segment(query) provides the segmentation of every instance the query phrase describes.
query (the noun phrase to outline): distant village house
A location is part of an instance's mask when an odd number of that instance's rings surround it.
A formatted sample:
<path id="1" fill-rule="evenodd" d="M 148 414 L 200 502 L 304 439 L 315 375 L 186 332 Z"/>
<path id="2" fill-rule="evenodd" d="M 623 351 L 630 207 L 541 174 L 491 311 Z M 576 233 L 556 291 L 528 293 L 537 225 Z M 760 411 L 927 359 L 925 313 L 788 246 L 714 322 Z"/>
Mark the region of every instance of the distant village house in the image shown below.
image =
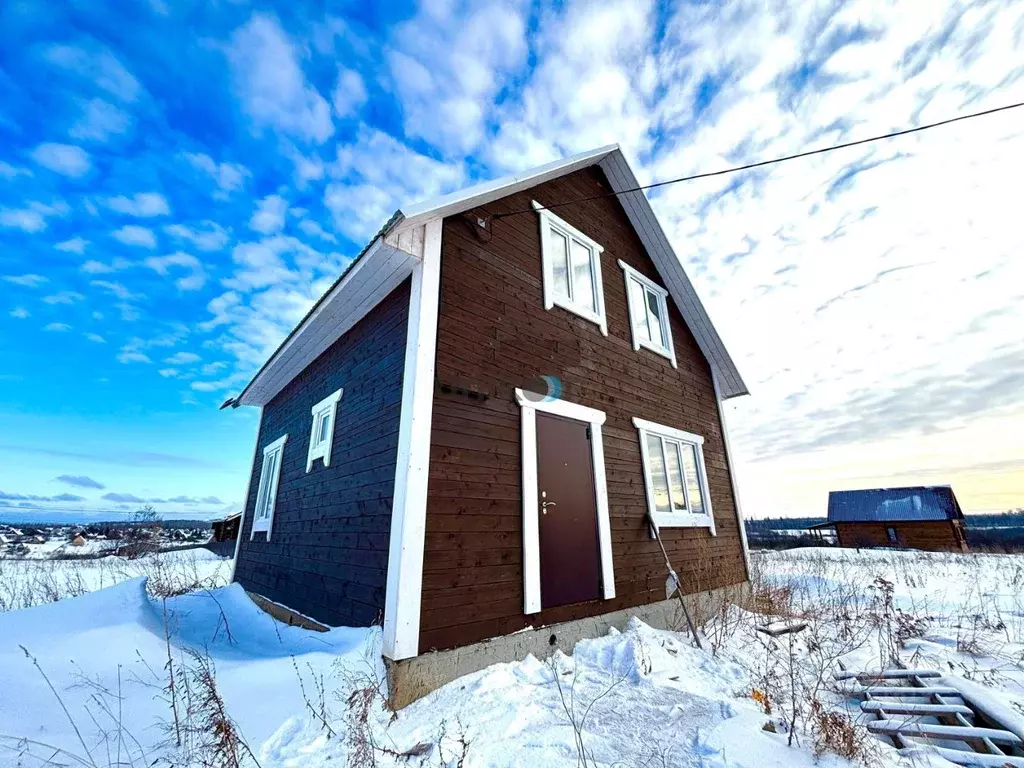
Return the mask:
<path id="1" fill-rule="evenodd" d="M 831 528 L 835 530 L 838 547 L 885 547 L 908 548 L 930 551 L 968 551 L 962 510 L 950 486 L 932 486 L 861 490 L 835 491 L 829 493 L 827 522 L 814 527 L 818 530 Z"/>

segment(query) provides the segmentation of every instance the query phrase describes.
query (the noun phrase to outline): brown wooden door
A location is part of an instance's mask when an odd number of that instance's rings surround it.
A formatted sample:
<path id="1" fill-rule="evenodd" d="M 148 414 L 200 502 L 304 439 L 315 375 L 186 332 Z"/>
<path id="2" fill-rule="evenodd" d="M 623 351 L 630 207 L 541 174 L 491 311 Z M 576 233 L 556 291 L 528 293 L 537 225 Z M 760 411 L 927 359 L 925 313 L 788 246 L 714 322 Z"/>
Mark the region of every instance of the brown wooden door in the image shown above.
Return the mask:
<path id="1" fill-rule="evenodd" d="M 541 602 L 545 608 L 592 600 L 600 597 L 600 562 L 597 522 L 597 507 L 589 429 L 588 423 L 537 412 L 536 421 Z"/>

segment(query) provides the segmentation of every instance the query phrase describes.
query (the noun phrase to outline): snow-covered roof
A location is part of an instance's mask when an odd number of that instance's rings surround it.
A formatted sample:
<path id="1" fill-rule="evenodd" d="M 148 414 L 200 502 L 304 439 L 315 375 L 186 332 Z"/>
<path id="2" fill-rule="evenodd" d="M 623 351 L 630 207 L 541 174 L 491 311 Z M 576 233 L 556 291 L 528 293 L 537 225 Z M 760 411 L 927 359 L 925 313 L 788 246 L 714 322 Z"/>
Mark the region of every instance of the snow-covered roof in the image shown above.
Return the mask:
<path id="1" fill-rule="evenodd" d="M 936 486 L 838 491 L 829 492 L 828 522 L 888 522 L 911 521 L 936 521 L 960 519 L 963 514 L 950 486 Z"/>
<path id="2" fill-rule="evenodd" d="M 353 326 L 411 273 L 418 256 L 399 245 L 427 222 L 459 214 L 588 167 L 598 166 L 604 173 L 711 368 L 723 399 L 748 394 L 745 383 L 712 323 L 682 265 L 669 242 L 637 180 L 618 145 L 610 145 L 491 181 L 485 182 L 445 196 L 399 209 L 282 343 L 236 399 L 228 400 L 224 405 L 265 405 L 295 376 Z"/>

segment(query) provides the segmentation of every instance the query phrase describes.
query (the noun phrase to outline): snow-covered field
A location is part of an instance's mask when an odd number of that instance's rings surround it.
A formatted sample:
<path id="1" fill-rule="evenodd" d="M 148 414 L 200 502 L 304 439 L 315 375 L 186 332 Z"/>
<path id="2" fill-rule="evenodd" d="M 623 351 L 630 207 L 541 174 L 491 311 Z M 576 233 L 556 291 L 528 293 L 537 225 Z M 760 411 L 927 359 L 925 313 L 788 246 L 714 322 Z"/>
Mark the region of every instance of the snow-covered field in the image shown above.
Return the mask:
<path id="1" fill-rule="evenodd" d="M 76 597 L 138 577 L 148 577 L 151 581 L 151 590 L 158 594 L 175 592 L 192 585 L 212 588 L 226 585 L 230 575 L 231 560 L 220 557 L 203 548 L 148 554 L 133 560 L 113 555 L 99 558 L 65 559 L 60 560 L 0 558 L 0 613 L 50 603 L 70 597 Z"/>
<path id="2" fill-rule="evenodd" d="M 392 717 L 380 705 L 379 629 L 338 629 L 322 634 L 284 626 L 255 608 L 237 585 L 160 599 L 147 595 L 141 578 L 53 604 L 0 615 L 0 765 L 38 765 L 57 748 L 64 764 L 150 764 L 160 756 L 184 765 L 231 764 L 224 751 L 261 766 L 613 766 L 841 766 L 851 762 L 828 753 L 828 728 L 861 720 L 856 701 L 843 697 L 831 676 L 841 663 L 853 669 L 889 666 L 893 658 L 985 684 L 1010 713 L 1024 711 L 1024 557 L 812 549 L 754 555 L 757 608 L 771 617 L 730 608 L 704 626 L 706 651 L 693 649 L 689 636 L 632 623 L 627 631 L 580 643 L 572 655 L 495 665 L 444 687 Z M 895 749 L 866 735 L 862 723 L 851 727 L 854 760 L 879 765 L 909 765 Z M 781 616 L 799 616 L 807 630 L 772 641 L 753 627 Z M 227 717 L 240 740 L 208 741 L 214 723 Z"/>

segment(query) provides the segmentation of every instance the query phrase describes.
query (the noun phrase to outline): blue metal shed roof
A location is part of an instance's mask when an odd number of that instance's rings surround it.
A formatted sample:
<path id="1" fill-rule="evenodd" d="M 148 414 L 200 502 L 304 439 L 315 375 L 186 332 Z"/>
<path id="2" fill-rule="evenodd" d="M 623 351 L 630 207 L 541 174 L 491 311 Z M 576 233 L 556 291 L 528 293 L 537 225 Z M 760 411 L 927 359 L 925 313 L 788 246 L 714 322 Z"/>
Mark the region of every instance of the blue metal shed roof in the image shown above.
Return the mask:
<path id="1" fill-rule="evenodd" d="M 931 486 L 881 489 L 837 491 L 830 492 L 828 504 L 828 522 L 942 521 L 962 518 L 963 514 L 950 486 Z"/>

